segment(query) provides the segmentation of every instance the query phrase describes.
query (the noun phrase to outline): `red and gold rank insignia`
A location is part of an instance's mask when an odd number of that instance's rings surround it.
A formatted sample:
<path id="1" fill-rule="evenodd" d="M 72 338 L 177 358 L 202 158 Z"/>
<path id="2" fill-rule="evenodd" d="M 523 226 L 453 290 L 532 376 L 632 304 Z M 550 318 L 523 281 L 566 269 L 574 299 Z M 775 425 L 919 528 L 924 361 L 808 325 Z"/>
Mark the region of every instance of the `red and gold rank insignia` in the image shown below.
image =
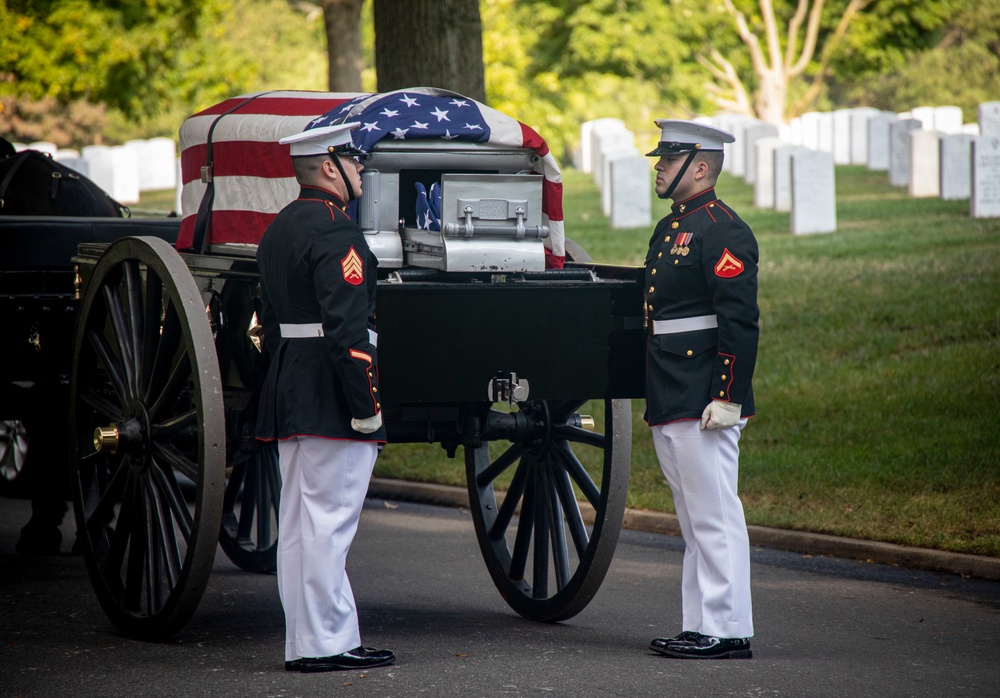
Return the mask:
<path id="1" fill-rule="evenodd" d="M 714 271 L 717 276 L 723 278 L 732 278 L 737 276 L 744 270 L 744 264 L 726 248 L 719 260 L 714 267 Z"/>
<path id="2" fill-rule="evenodd" d="M 347 255 L 341 261 L 343 277 L 346 282 L 355 286 L 359 285 L 364 281 L 363 266 L 362 260 L 352 245 Z"/>

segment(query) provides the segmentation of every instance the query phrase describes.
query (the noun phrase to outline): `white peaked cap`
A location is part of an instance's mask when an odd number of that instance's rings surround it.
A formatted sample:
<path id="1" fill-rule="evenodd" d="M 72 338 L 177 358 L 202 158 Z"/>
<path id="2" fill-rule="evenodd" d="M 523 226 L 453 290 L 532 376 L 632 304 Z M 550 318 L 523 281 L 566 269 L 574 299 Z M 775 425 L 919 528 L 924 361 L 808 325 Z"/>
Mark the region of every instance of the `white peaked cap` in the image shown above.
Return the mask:
<path id="1" fill-rule="evenodd" d="M 725 143 L 733 143 L 736 139 L 731 133 L 705 124 L 684 120 L 658 119 L 654 122 L 661 130 L 661 138 L 657 147 L 646 156 L 656 156 L 689 152 L 696 149 L 702 151 L 722 151 Z"/>
<path id="2" fill-rule="evenodd" d="M 359 126 L 361 122 L 350 122 L 336 125 L 307 129 L 299 133 L 279 139 L 279 145 L 290 145 L 290 156 L 295 157 L 324 155 L 334 152 L 334 149 L 343 146 L 354 148 L 351 131 Z M 360 150 L 355 149 L 360 154 Z"/>

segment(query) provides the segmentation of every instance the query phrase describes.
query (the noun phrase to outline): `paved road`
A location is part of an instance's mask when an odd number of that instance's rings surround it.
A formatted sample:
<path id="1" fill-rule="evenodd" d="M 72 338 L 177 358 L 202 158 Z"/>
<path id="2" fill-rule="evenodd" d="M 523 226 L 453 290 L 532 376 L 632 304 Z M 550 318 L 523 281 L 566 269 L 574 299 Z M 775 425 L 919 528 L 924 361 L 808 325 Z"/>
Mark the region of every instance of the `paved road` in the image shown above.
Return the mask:
<path id="1" fill-rule="evenodd" d="M 80 558 L 70 555 L 30 560 L 13 555 L 18 528 L 28 517 L 28 502 L 0 499 L 0 696 L 134 697 L 139 696 L 285 697 L 302 696 L 748 696 L 915 697 L 1000 696 L 1000 583 L 756 548 L 753 571 L 756 624 L 753 661 L 677 661 L 647 652 L 650 638 L 678 631 L 681 543 L 674 537 L 625 531 L 606 581 L 594 601 L 576 617 L 559 625 L 525 621 L 508 609 L 492 585 L 481 560 L 470 517 L 464 510 L 369 500 L 349 564 L 361 611 L 364 642 L 395 649 L 398 665 L 366 672 L 302 675 L 282 670 L 282 617 L 274 576 L 242 572 L 219 553 L 207 593 L 191 621 L 169 644 L 135 642 L 118 636 L 94 599 Z M 69 522 L 63 532 L 73 540 Z"/>

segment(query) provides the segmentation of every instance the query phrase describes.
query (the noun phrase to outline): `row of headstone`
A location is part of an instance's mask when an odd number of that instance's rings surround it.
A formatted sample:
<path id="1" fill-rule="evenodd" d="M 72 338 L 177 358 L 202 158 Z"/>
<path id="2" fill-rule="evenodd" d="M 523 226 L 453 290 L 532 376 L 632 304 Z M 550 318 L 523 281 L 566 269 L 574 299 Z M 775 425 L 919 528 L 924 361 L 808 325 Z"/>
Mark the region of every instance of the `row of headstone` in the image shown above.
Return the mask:
<path id="1" fill-rule="evenodd" d="M 810 113 L 779 127 L 736 115 L 722 115 L 705 120 L 734 133 L 737 142 L 726 147 L 726 170 L 754 186 L 754 206 L 792 212 L 792 231 L 818 232 L 835 230 L 835 210 L 830 207 L 834 193 L 833 180 L 827 176 L 827 160 L 808 153 L 828 153 L 833 166 L 840 164 L 864 164 L 872 171 L 886 171 L 890 186 L 906 187 L 913 198 L 934 196 L 949 199 L 970 199 L 970 214 L 975 217 L 1000 216 L 1000 174 L 997 163 L 1000 153 L 1000 101 L 980 104 L 977 123 L 963 125 L 960 107 L 919 107 L 902 114 L 866 108 L 840 110 L 828 113 Z M 813 181 L 801 181 L 790 176 L 795 172 L 825 173 Z M 796 212 L 793 201 L 803 200 L 807 210 Z"/>
<path id="2" fill-rule="evenodd" d="M 138 203 L 142 192 L 177 188 L 178 172 L 176 145 L 171 138 L 131 139 L 121 146 L 92 145 L 83 147 L 80 151 L 70 149 L 61 149 L 51 142 L 39 141 L 28 144 L 14 143 L 16 150 L 32 149 L 40 151 L 92 180 L 118 202 L 128 204 Z"/>
<path id="3" fill-rule="evenodd" d="M 648 227 L 652 222 L 650 161 L 636 148 L 634 135 L 620 119 L 605 118 L 584 122 L 581 127 L 580 149 L 574 154 L 574 163 L 579 170 L 591 174 L 601 193 L 602 212 L 609 217 L 611 228 Z"/>

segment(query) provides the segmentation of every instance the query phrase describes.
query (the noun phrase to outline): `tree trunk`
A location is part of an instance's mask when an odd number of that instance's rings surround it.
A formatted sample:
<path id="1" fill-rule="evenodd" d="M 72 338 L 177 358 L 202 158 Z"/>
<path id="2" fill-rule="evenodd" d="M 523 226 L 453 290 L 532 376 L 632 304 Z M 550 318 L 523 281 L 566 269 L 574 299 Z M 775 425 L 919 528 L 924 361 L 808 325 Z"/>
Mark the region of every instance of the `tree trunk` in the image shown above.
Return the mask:
<path id="1" fill-rule="evenodd" d="M 482 53 L 482 27 L 478 0 L 434 0 L 430 2 L 415 2 L 411 0 L 375 0 L 374 9 L 376 71 L 379 92 L 418 86 L 436 87 L 450 90 L 480 101 L 485 102 L 485 89 Z"/>
<path id="2" fill-rule="evenodd" d="M 787 80 L 783 70 L 767 70 L 758 74 L 758 85 L 754 102 L 754 109 L 757 118 L 767 123 L 778 125 L 784 123 L 785 119 Z"/>
<path id="3" fill-rule="evenodd" d="M 362 87 L 361 75 L 364 63 L 361 34 L 361 13 L 363 0 L 322 0 L 322 4 L 327 40 L 329 88 L 330 92 L 361 92 Z"/>

